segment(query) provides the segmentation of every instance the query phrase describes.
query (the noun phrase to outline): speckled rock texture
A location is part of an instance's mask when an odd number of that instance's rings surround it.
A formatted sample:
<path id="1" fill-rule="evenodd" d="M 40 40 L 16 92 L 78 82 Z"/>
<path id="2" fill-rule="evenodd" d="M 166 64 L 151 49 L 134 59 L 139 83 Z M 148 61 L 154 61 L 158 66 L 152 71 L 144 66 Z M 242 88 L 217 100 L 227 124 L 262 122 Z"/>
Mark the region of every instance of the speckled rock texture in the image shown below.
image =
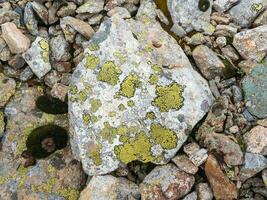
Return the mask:
<path id="1" fill-rule="evenodd" d="M 74 159 L 71 153 L 69 146 L 63 149 L 57 151 L 53 154 L 44 159 L 38 160 L 36 165 L 26 168 L 23 165 L 23 159 L 20 154 L 26 149 L 26 141 L 29 135 L 34 128 L 51 123 L 56 124 L 67 129 L 68 127 L 68 121 L 66 115 L 53 115 L 44 113 L 36 108 L 35 104 L 36 98 L 43 94 L 43 89 L 40 87 L 29 87 L 22 85 L 17 91 L 5 108 L 5 114 L 7 118 L 6 131 L 4 137 L 2 150 L 0 153 L 0 199 L 7 200 L 15 198 L 18 199 L 26 199 L 43 200 L 47 199 L 60 200 L 73 200 L 78 199 L 80 190 L 85 178 L 84 174 L 82 170 L 81 163 Z"/>
<path id="2" fill-rule="evenodd" d="M 155 4 L 151 1 L 145 0 L 141 5 L 135 20 L 123 20 L 117 15 L 103 22 L 99 30 L 90 40 L 85 51 L 85 57 L 76 69 L 73 75 L 69 95 L 69 110 L 72 149 L 77 158 L 82 161 L 85 172 L 90 175 L 103 174 L 116 170 L 121 162 L 125 164 L 135 160 L 160 164 L 167 163 L 175 154 L 186 140 L 193 126 L 204 116 L 212 102 L 213 98 L 206 82 L 191 66 L 189 61 L 182 50 L 177 44 L 175 40 L 164 31 L 156 20 Z"/>
<path id="3" fill-rule="evenodd" d="M 204 32 L 208 34 L 212 34 L 214 32 L 215 28 L 210 23 L 210 16 L 212 8 L 213 2 L 214 1 L 208 0 L 188 0 L 185 4 L 184 0 L 168 0 L 168 8 L 171 15 L 172 19 L 175 24 L 179 24 L 186 32 L 189 32 L 193 30 Z"/>
<path id="4" fill-rule="evenodd" d="M 250 59 L 258 61 L 260 61 L 266 56 L 267 50 L 267 25 L 263 25 L 255 28 L 237 33 L 234 37 L 233 44 L 234 46 L 240 54 L 244 59 Z"/>
<path id="5" fill-rule="evenodd" d="M 25 60 L 33 72 L 39 79 L 43 77 L 45 75 L 51 70 L 51 66 L 49 58 L 49 42 L 47 38 L 43 38 L 38 36 L 32 44 L 30 49 L 29 49 L 22 55 Z"/>
<path id="6" fill-rule="evenodd" d="M 179 199 L 186 195 L 191 189 L 195 181 L 194 176 L 188 174 L 180 170 L 172 164 L 167 164 L 169 165 L 162 166 L 158 166 L 154 169 L 146 176 L 144 180 L 140 186 L 140 190 L 141 196 L 143 200 L 174 200 Z"/>
<path id="7" fill-rule="evenodd" d="M 140 198 L 140 195 L 138 187 L 136 184 L 124 178 L 117 178 L 113 176 L 109 175 L 104 175 L 106 176 L 96 176 L 92 177 L 92 178 L 87 186 L 81 193 L 79 200 L 124 200 L 131 196 L 136 199 Z"/>
<path id="8" fill-rule="evenodd" d="M 240 0 L 237 5 L 236 5 L 229 10 L 229 13 L 233 19 L 234 23 L 242 27 L 248 27 L 255 19 L 260 13 L 266 9 L 267 5 L 267 1 L 265 0 Z"/>
<path id="9" fill-rule="evenodd" d="M 263 118 L 267 117 L 267 93 L 261 89 L 266 88 L 267 84 L 267 78 L 266 80 L 267 74 L 267 64 L 263 64 L 265 65 L 259 65 L 253 69 L 249 75 L 245 77 L 242 83 L 245 99 L 247 107 L 250 113 L 254 115 L 259 118 Z"/>
<path id="10" fill-rule="evenodd" d="M 0 73 L 0 108 L 3 108 L 8 101 L 12 95 L 14 95 L 16 87 L 16 83 L 15 80 L 6 76 L 2 73 Z"/>
<path id="11" fill-rule="evenodd" d="M 222 13 L 229 9 L 230 8 L 238 2 L 240 0 L 215 0 L 213 6 L 215 10 Z"/>

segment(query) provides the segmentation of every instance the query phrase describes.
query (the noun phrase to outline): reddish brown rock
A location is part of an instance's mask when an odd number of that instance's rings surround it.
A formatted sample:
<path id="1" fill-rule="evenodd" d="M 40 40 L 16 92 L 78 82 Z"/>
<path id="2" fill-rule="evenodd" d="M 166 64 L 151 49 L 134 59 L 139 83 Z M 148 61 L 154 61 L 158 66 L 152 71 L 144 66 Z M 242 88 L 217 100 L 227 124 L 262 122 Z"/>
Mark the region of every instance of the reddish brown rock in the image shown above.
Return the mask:
<path id="1" fill-rule="evenodd" d="M 15 24 L 11 22 L 7 22 L 7 23 L 1 25 L 2 33 L 4 39 L 9 47 L 11 52 L 15 54 L 22 53 L 26 51 L 30 46 L 30 40 L 17 28 Z"/>
<path id="2" fill-rule="evenodd" d="M 142 198 L 142 200 L 175 200 L 180 198 L 186 195 L 191 189 L 195 181 L 194 176 L 188 174 L 182 171 L 172 164 L 162 166 L 158 166 L 154 169 L 147 175 L 142 183 L 139 188 Z"/>
<path id="3" fill-rule="evenodd" d="M 219 164 L 216 159 L 213 155 L 209 155 L 209 156 L 205 164 L 205 173 L 214 193 L 215 199 L 218 200 L 232 200 L 237 199 L 238 193 L 237 194 L 237 189 L 234 183 L 230 181 L 228 177 L 225 175 L 221 169 Z"/>

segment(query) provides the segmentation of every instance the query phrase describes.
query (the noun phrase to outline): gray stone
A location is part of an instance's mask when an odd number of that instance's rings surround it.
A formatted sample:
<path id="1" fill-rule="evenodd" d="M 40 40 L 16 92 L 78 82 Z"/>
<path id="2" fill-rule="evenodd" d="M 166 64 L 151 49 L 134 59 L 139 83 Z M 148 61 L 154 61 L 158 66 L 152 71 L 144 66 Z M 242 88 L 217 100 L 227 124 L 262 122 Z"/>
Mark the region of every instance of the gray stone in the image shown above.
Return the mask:
<path id="1" fill-rule="evenodd" d="M 255 27 L 263 25 L 267 25 L 267 8 L 263 13 L 258 16 L 253 23 L 253 27 Z"/>
<path id="2" fill-rule="evenodd" d="M 92 178 L 87 186 L 81 193 L 79 200 L 123 200 L 128 199 L 127 197 L 131 196 L 135 198 L 135 199 L 139 199 L 140 198 L 140 194 L 138 188 L 138 186 L 134 183 L 124 178 L 117 178 L 110 175 L 107 175 L 103 176 L 96 176 L 92 177 Z"/>
<path id="3" fill-rule="evenodd" d="M 228 45 L 220 50 L 222 51 L 222 52 L 224 56 L 228 58 L 232 61 L 234 62 L 239 60 L 240 59 L 238 54 L 236 50 L 230 45 Z"/>
<path id="4" fill-rule="evenodd" d="M 233 19 L 236 24 L 242 27 L 248 27 L 254 20 L 259 14 L 261 12 L 267 7 L 267 1 L 265 0 L 240 0 L 238 4 L 233 7 L 229 10 L 229 13 Z"/>
<path id="5" fill-rule="evenodd" d="M 102 0 L 96 0 L 98 1 L 92 0 L 86 0 L 84 4 L 77 8 L 76 12 L 79 13 L 98 13 L 103 10 L 104 6 L 104 2 L 106 1 Z"/>
<path id="6" fill-rule="evenodd" d="M 12 22 L 16 24 L 18 26 L 20 26 L 20 15 L 16 12 L 15 11 L 4 8 L 1 8 L 0 11 L 0 25 L 5 23 L 8 22 Z"/>
<path id="7" fill-rule="evenodd" d="M 102 19 L 104 16 L 101 14 L 97 14 L 89 18 L 88 23 L 91 25 L 96 25 L 100 24 Z"/>
<path id="8" fill-rule="evenodd" d="M 150 200 L 173 199 L 177 199 L 181 198 L 187 194 L 191 189 L 194 184 L 195 180 L 193 175 L 186 174 L 185 172 L 181 171 L 176 167 L 172 164 L 167 164 L 169 165 L 162 166 L 158 166 L 151 171 L 145 178 L 139 187 L 142 199 Z"/>
<path id="9" fill-rule="evenodd" d="M 74 2 L 67 2 L 67 5 L 61 7 L 57 12 L 57 16 L 62 17 L 64 17 L 74 15 L 76 10 L 77 6 Z"/>
<path id="10" fill-rule="evenodd" d="M 2 73 L 0 73 L 0 108 L 4 107 L 7 102 L 8 102 L 10 98 L 15 92 L 16 84 L 15 80 L 6 76 Z"/>
<path id="11" fill-rule="evenodd" d="M 197 183 L 196 189 L 198 197 L 198 200 L 212 200 L 213 198 L 213 193 L 209 185 L 207 184 L 209 183 L 199 183 L 198 185 Z"/>
<path id="12" fill-rule="evenodd" d="M 213 1 L 209 0 L 209 4 L 207 8 L 202 11 L 199 8 L 199 0 L 188 0 L 185 4 L 184 0 L 168 0 L 167 2 L 168 4 L 168 8 L 172 18 L 173 23 L 176 24 L 180 25 L 186 32 L 189 32 L 193 30 L 199 31 L 203 31 L 207 34 L 211 34 L 213 33 L 215 29 L 210 23 L 210 16 L 212 8 Z"/>
<path id="13" fill-rule="evenodd" d="M 197 200 L 197 193 L 195 192 L 193 192 L 189 194 L 184 197 L 183 200 Z"/>
<path id="14" fill-rule="evenodd" d="M 67 61 L 71 59 L 70 48 L 69 44 L 68 43 L 65 39 L 63 35 L 61 34 L 57 36 L 50 39 L 49 43 L 50 45 L 51 55 L 51 59 L 55 61 Z"/>
<path id="15" fill-rule="evenodd" d="M 244 140 L 246 144 L 246 151 L 252 153 L 264 155 L 267 155 L 267 128 L 266 128 L 262 126 L 257 126 L 253 128 L 248 132 L 244 135 Z"/>
<path id="16" fill-rule="evenodd" d="M 262 172 L 262 178 L 265 186 L 267 187 L 267 169 L 264 169 Z"/>
<path id="17" fill-rule="evenodd" d="M 22 55 L 25 60 L 35 75 L 40 79 L 51 70 L 51 67 L 49 57 L 49 44 L 48 39 L 44 38 L 38 36 L 32 44 L 31 48 L 29 49 L 23 54 Z"/>
<path id="18" fill-rule="evenodd" d="M 11 55 L 11 53 L 7 44 L 4 39 L 0 36 L 0 60 L 3 61 L 8 61 L 10 59 Z"/>
<path id="19" fill-rule="evenodd" d="M 234 103 L 238 103 L 242 101 L 243 100 L 243 96 L 242 91 L 238 86 L 234 85 L 231 87 L 233 95 L 233 99 Z"/>
<path id="20" fill-rule="evenodd" d="M 48 12 L 47 8 L 43 5 L 35 1 L 34 0 L 31 4 L 33 9 L 43 22 L 47 25 L 48 25 Z"/>
<path id="21" fill-rule="evenodd" d="M 266 89 L 267 83 L 267 78 L 266 80 L 267 74 L 267 66 L 265 65 L 258 65 L 258 66 L 254 68 L 250 74 L 246 76 L 242 82 L 242 86 L 247 107 L 249 112 L 259 118 L 265 118 L 267 115 L 267 93 L 263 91 L 265 87 Z"/>
<path id="22" fill-rule="evenodd" d="M 0 137 L 1 139 L 4 133 L 5 127 L 4 114 L 1 110 L 0 113 Z"/>
<path id="23" fill-rule="evenodd" d="M 226 11 L 231 8 L 231 7 L 235 4 L 240 0 L 215 0 L 213 6 L 215 10 L 222 13 Z"/>
<path id="24" fill-rule="evenodd" d="M 267 167 L 267 160 L 263 155 L 250 153 L 246 153 L 245 156 L 245 163 L 241 168 L 240 172 L 239 173 L 239 177 L 242 182 L 243 182 L 249 178 L 252 177 Z"/>
<path id="25" fill-rule="evenodd" d="M 120 163 L 128 163 L 135 160 L 160 164 L 167 163 L 175 154 L 183 144 L 192 128 L 204 115 L 213 101 L 213 98 L 206 82 L 197 72 L 193 70 L 189 61 L 177 43 L 170 35 L 163 31 L 160 25 L 156 20 L 155 6 L 152 1 L 144 1 L 140 8 L 135 20 L 124 20 L 116 16 L 103 22 L 98 32 L 91 38 L 85 51 L 85 57 L 76 69 L 73 75 L 69 95 L 69 107 L 71 130 L 71 140 L 73 151 L 78 158 L 82 160 L 84 169 L 90 175 L 107 173 L 116 169 Z M 159 40 L 164 42 L 156 47 L 151 44 Z"/>
<path id="26" fill-rule="evenodd" d="M 33 10 L 31 2 L 28 2 L 25 7 L 24 10 L 24 22 L 28 31 L 33 35 L 37 35 L 38 33 L 38 22 L 35 16 L 35 14 Z"/>
<path id="27" fill-rule="evenodd" d="M 267 25 L 263 25 L 255 28 L 237 33 L 234 37 L 233 44 L 236 49 L 244 59 L 250 59 L 258 61 L 260 61 L 265 57 L 267 49 Z"/>
<path id="28" fill-rule="evenodd" d="M 209 79 L 213 79 L 217 76 L 222 76 L 223 74 L 223 70 L 225 69 L 225 65 L 223 63 L 213 50 L 204 45 L 198 45 L 193 51 L 193 57 L 195 61 L 197 66 L 206 79 L 211 80 Z"/>
<path id="29" fill-rule="evenodd" d="M 124 19 L 131 18 L 131 16 L 129 12 L 126 8 L 122 7 L 116 7 L 114 8 L 107 13 L 108 15 L 109 16 L 120 15 L 120 17 Z"/>
<path id="30" fill-rule="evenodd" d="M 217 45 L 221 48 L 225 46 L 226 46 L 227 42 L 227 41 L 226 37 L 221 36 L 217 38 L 216 41 Z"/>
<path id="31" fill-rule="evenodd" d="M 178 168 L 186 172 L 187 173 L 192 174 L 196 174 L 197 170 L 198 172 L 198 167 L 194 165 L 192 161 L 185 155 L 177 155 L 179 156 L 175 156 L 172 160 Z"/>
<path id="32" fill-rule="evenodd" d="M 23 70 L 20 74 L 20 75 L 19 79 L 23 82 L 25 82 L 31 79 L 31 77 L 32 79 L 34 75 L 30 67 L 28 66 L 24 69 Z"/>
<path id="33" fill-rule="evenodd" d="M 207 150 L 202 148 L 201 149 L 195 152 L 189 156 L 189 158 L 195 166 L 199 166 L 203 164 L 207 159 L 208 157 Z"/>
<path id="34" fill-rule="evenodd" d="M 8 60 L 8 65 L 14 68 L 15 69 L 20 69 L 25 65 L 25 61 L 22 56 L 18 54 L 18 55 L 13 56 L 12 58 Z"/>

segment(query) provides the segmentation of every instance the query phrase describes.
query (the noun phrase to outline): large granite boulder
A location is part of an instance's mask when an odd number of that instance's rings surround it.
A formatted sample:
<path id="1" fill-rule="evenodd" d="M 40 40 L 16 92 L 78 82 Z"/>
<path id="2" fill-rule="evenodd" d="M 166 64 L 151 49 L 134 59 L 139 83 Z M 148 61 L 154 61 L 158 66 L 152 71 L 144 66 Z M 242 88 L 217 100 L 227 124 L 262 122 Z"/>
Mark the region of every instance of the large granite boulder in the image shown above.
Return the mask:
<path id="1" fill-rule="evenodd" d="M 213 97 L 206 82 L 192 67 L 188 59 L 181 48 L 171 36 L 161 28 L 160 24 L 156 20 L 155 5 L 153 1 L 144 0 L 135 19 L 124 20 L 118 16 L 108 19 L 102 23 L 98 32 L 91 38 L 85 51 L 85 57 L 76 69 L 73 75 L 69 95 L 69 108 L 71 139 L 72 149 L 77 158 L 82 161 L 85 172 L 91 175 L 108 173 L 116 169 L 121 162 L 125 164 L 135 160 L 160 164 L 167 163 L 176 153 L 185 141 L 196 123 L 205 115 L 213 101 Z"/>

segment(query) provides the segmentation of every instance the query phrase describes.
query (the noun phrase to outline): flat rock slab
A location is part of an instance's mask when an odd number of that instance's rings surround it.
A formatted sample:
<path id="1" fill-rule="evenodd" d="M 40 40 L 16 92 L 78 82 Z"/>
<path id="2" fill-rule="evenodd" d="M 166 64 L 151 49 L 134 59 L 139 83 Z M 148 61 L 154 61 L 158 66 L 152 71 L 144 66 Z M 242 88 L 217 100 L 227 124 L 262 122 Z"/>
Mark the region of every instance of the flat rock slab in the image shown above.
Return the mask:
<path id="1" fill-rule="evenodd" d="M 174 24 L 178 24 L 187 32 L 189 32 L 193 30 L 206 32 L 207 34 L 211 34 L 213 33 L 215 29 L 210 23 L 210 18 L 213 2 L 214 1 L 208 0 L 201 0 L 201 4 L 199 0 L 187 0 L 185 4 L 185 0 L 168 0 L 168 8 L 172 18 Z"/>
<path id="2" fill-rule="evenodd" d="M 267 25 L 263 25 L 256 28 L 244 31 L 238 33 L 234 35 L 233 45 L 244 59 L 250 59 L 258 61 L 260 61 L 266 56 L 267 50 Z"/>
<path id="3" fill-rule="evenodd" d="M 85 172 L 91 175 L 108 173 L 118 168 L 120 163 L 128 163 L 135 160 L 160 164 L 167 163 L 176 153 L 185 141 L 194 125 L 205 115 L 213 101 L 212 95 L 205 80 L 193 69 L 188 59 L 180 47 L 173 38 L 164 31 L 156 20 L 155 3 L 146 0 L 141 6 L 135 20 L 124 20 L 116 16 L 103 22 L 98 32 L 92 37 L 85 51 L 85 58 L 77 67 L 72 77 L 69 99 L 70 128 L 72 133 L 71 142 L 73 150 L 78 159 L 82 161 Z"/>
<path id="4" fill-rule="evenodd" d="M 267 85 L 267 68 L 266 64 L 264 65 L 259 65 L 252 70 L 250 74 L 246 76 L 242 82 L 243 89 L 246 103 L 249 112 L 259 118 L 265 118 L 267 115 L 267 94 L 265 90 Z"/>

